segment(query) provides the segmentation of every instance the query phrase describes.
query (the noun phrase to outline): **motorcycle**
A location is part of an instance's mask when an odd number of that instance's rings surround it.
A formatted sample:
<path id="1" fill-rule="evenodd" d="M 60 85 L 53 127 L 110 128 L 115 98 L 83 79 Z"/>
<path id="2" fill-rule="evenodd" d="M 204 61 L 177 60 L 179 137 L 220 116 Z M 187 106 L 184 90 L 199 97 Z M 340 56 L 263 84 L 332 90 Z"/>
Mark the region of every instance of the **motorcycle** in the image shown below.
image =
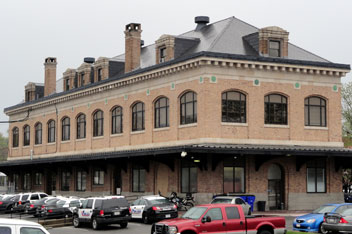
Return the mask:
<path id="1" fill-rule="evenodd" d="M 186 210 L 186 211 L 193 207 L 195 202 L 194 199 L 194 198 L 191 193 L 187 193 L 185 198 L 178 197 L 176 192 L 172 192 L 169 198 L 167 199 L 176 205 L 179 211 L 182 210 Z"/>

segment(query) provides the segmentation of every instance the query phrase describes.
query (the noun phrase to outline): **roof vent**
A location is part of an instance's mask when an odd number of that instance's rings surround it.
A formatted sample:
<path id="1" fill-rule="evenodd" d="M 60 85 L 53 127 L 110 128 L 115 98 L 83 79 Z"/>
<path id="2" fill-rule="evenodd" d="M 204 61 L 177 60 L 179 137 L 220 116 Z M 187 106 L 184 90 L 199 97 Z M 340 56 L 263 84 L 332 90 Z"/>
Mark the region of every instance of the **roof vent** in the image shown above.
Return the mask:
<path id="1" fill-rule="evenodd" d="M 195 18 L 195 22 L 197 25 L 196 29 L 195 30 L 195 31 L 199 31 L 200 30 L 204 27 L 209 23 L 209 17 L 207 16 L 198 16 L 196 17 Z"/>
<path id="2" fill-rule="evenodd" d="M 95 62 L 95 58 L 91 57 L 87 57 L 85 58 L 84 59 L 84 63 L 94 63 Z"/>

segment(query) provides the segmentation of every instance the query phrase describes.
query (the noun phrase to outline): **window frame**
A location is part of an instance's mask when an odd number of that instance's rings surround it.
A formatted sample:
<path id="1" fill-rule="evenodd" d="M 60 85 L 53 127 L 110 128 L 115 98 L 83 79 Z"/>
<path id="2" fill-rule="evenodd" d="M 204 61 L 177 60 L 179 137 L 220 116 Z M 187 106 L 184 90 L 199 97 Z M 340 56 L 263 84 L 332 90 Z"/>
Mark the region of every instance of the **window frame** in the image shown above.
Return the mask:
<path id="1" fill-rule="evenodd" d="M 80 169 L 76 171 L 76 191 L 82 192 L 86 191 L 87 187 L 87 172 L 84 170 Z M 78 180 L 78 179 L 80 178 L 80 184 Z M 84 174 L 85 176 L 85 177 L 83 176 Z M 83 188 L 84 186 L 84 190 Z"/>
<path id="2" fill-rule="evenodd" d="M 93 137 L 99 137 L 104 136 L 104 112 L 101 110 L 96 110 L 93 115 Z M 99 116 L 97 115 L 101 113 L 101 116 Z M 101 125 L 101 126 L 99 129 L 99 125 Z M 98 130 L 100 129 L 100 131 Z"/>
<path id="3" fill-rule="evenodd" d="M 93 181 L 93 185 L 104 185 L 105 183 L 105 173 L 103 169 L 97 168 L 98 169 L 94 169 L 93 174 L 93 178 L 92 176 Z M 97 177 L 97 181 L 96 183 L 96 179 Z"/>
<path id="4" fill-rule="evenodd" d="M 68 117 L 64 117 L 61 121 L 62 128 L 61 131 L 62 134 L 61 139 L 63 141 L 69 141 L 70 139 L 70 118 Z"/>
<path id="5" fill-rule="evenodd" d="M 84 81 L 85 77 L 85 73 L 83 72 L 81 73 L 80 74 L 80 79 L 79 77 L 80 81 L 79 79 L 80 83 L 80 87 L 84 86 L 85 79 Z"/>
<path id="6" fill-rule="evenodd" d="M 288 125 L 288 98 L 285 96 L 279 93 L 273 93 L 266 95 L 264 98 L 264 120 L 265 124 L 270 125 Z M 280 108 L 285 107 L 284 110 L 280 109 L 281 113 L 281 118 L 285 121 L 280 122 L 276 121 L 277 116 L 277 112 L 275 112 L 276 107 L 274 106 L 279 105 Z M 281 102 L 272 102 L 270 101 L 270 97 L 275 95 L 276 96 L 280 96 L 281 100 Z M 271 112 L 273 108 L 273 116 L 271 116 Z M 266 101 L 266 98 L 268 98 L 268 101 Z M 282 101 L 285 100 L 285 102 Z"/>
<path id="7" fill-rule="evenodd" d="M 111 111 L 111 134 L 119 134 L 123 133 L 123 108 L 120 106 L 115 106 Z M 118 123 L 120 124 L 120 128 L 118 132 Z"/>
<path id="8" fill-rule="evenodd" d="M 143 166 L 139 165 L 133 165 L 132 170 L 132 188 L 132 192 L 145 192 L 146 182 L 146 170 Z M 138 183 L 137 181 L 138 186 L 137 190 L 135 190 L 134 185 L 135 180 L 134 179 L 134 174 L 136 170 L 138 173 Z M 141 171 L 144 170 L 144 178 L 141 177 Z M 141 184 L 144 183 L 144 189 L 141 189 Z"/>
<path id="9" fill-rule="evenodd" d="M 197 123 L 197 93 L 196 93 L 193 91 L 188 91 L 184 93 L 183 93 L 181 97 L 180 98 L 180 125 L 184 125 Z M 192 112 L 190 120 L 187 119 L 187 106 L 188 104 L 192 105 Z M 189 100 L 186 99 L 188 94 L 192 94 L 192 98 L 193 99 Z M 184 116 L 182 116 L 183 112 L 183 108 L 184 110 Z"/>
<path id="10" fill-rule="evenodd" d="M 327 100 L 321 97 L 317 96 L 310 96 L 304 99 L 304 107 L 305 115 L 307 114 L 307 121 L 309 123 L 306 123 L 306 118 L 305 121 L 305 126 L 312 127 L 327 127 Z M 310 123 L 310 118 L 311 108 L 313 107 L 319 107 L 320 123 L 320 125 L 315 125 Z M 318 98 L 320 102 L 320 104 L 318 105 L 314 104 L 310 104 L 310 99 L 312 99 L 313 98 Z M 323 125 L 323 115 L 324 117 L 325 122 Z M 306 99 L 308 103 L 306 105 Z M 307 113 L 306 112 L 306 106 L 307 108 Z M 323 102 L 324 104 L 324 105 L 322 104 Z"/>
<path id="11" fill-rule="evenodd" d="M 23 146 L 29 146 L 30 144 L 30 127 L 27 123 L 23 128 Z"/>
<path id="12" fill-rule="evenodd" d="M 319 160 L 314 160 L 307 162 L 306 173 L 306 192 L 312 194 L 322 194 L 327 193 L 327 182 L 326 177 L 327 179 L 326 170 L 326 164 L 325 160 L 322 164 L 324 165 L 319 165 L 320 160 L 323 160 L 321 159 Z M 315 178 L 315 191 L 312 192 L 308 191 L 308 169 L 311 169 L 309 168 L 313 168 L 315 172 L 314 176 Z M 322 192 L 317 192 L 317 188 L 318 182 L 317 177 L 318 179 L 317 172 L 318 169 L 323 169 L 324 175 L 324 191 Z"/>
<path id="13" fill-rule="evenodd" d="M 70 191 L 71 172 L 67 170 L 63 170 L 62 172 L 61 170 L 61 177 L 60 179 L 61 185 L 60 187 L 61 191 Z"/>
<path id="14" fill-rule="evenodd" d="M 76 131 L 77 129 L 76 135 L 76 139 L 85 139 L 86 137 L 86 115 L 82 113 L 78 115 L 76 119 Z M 83 124 L 83 136 L 81 136 L 81 128 Z M 83 117 L 83 121 L 82 119 L 81 117 Z"/>
<path id="15" fill-rule="evenodd" d="M 34 185 L 42 185 L 42 180 L 43 174 L 40 172 L 36 172 L 35 175 L 35 180 Z"/>
<path id="16" fill-rule="evenodd" d="M 169 127 L 169 109 L 170 111 L 169 104 L 169 99 L 166 97 L 159 97 L 154 103 L 154 128 L 162 128 Z M 162 111 L 165 110 L 165 116 L 164 123 L 161 123 L 161 111 Z M 165 105 L 161 106 L 161 101 L 164 100 L 165 100 Z"/>
<path id="17" fill-rule="evenodd" d="M 162 47 L 160 47 L 159 50 L 159 63 L 162 63 L 166 61 L 166 55 L 167 57 L 166 52 L 166 47 L 164 46 Z"/>
<path id="18" fill-rule="evenodd" d="M 223 190 L 225 193 L 225 167 L 229 167 L 233 169 L 232 179 L 233 183 L 233 191 L 227 192 L 230 193 L 237 193 L 239 194 L 246 193 L 246 159 L 242 157 L 241 158 L 237 157 L 234 160 L 232 157 L 224 160 L 223 165 Z M 243 168 L 243 177 L 244 175 L 243 182 L 244 182 L 243 187 L 243 192 L 235 191 L 236 183 L 236 168 Z"/>
<path id="19" fill-rule="evenodd" d="M 102 68 L 98 68 L 97 71 L 97 82 L 101 81 L 102 79 Z"/>
<path id="20" fill-rule="evenodd" d="M 281 52 L 282 54 L 281 47 L 282 41 L 279 39 L 269 39 L 268 42 L 268 53 L 269 57 L 279 58 L 282 57 Z M 276 43 L 278 43 L 278 49 L 275 49 L 271 47 L 271 42 Z M 272 54 L 272 51 L 277 51 L 277 56 Z"/>
<path id="21" fill-rule="evenodd" d="M 239 91 L 234 90 L 230 90 L 230 91 L 223 92 L 221 98 L 221 103 L 222 109 L 221 107 L 222 116 L 221 120 L 222 122 L 231 123 L 246 123 L 247 121 L 247 112 L 246 114 L 247 109 L 246 104 L 247 106 L 247 100 L 246 94 L 243 93 Z M 239 94 L 239 100 L 230 100 L 230 101 L 235 102 L 239 102 L 240 108 L 239 106 L 239 110 L 232 111 L 234 112 L 233 115 L 238 115 L 240 121 L 230 121 L 229 113 L 229 99 L 228 96 L 231 93 L 235 93 Z M 224 106 L 226 108 L 226 112 L 225 110 L 226 115 L 224 117 Z M 242 106 L 243 105 L 244 112 L 242 113 L 241 114 Z M 226 98 L 224 100 L 224 96 L 225 94 Z M 243 96 L 244 100 L 243 102 L 242 98 Z"/>
<path id="22" fill-rule="evenodd" d="M 31 177 L 31 173 L 25 173 L 23 176 L 23 190 L 31 190 L 32 186 L 30 185 L 32 184 Z"/>
<path id="23" fill-rule="evenodd" d="M 67 78 L 65 80 L 65 91 L 69 91 L 70 89 L 70 80 L 71 79 Z"/>
<path id="24" fill-rule="evenodd" d="M 37 124 L 36 122 L 35 129 L 35 145 L 39 145 L 42 144 L 42 123 L 38 122 Z"/>
<path id="25" fill-rule="evenodd" d="M 198 191 L 198 168 L 196 164 L 192 162 L 186 160 L 182 160 L 180 170 L 181 168 L 180 175 L 181 175 L 180 180 L 180 184 L 181 190 L 180 188 L 181 193 L 197 193 Z M 183 169 L 187 169 L 188 171 L 188 176 L 187 181 L 188 185 L 187 191 L 183 190 L 183 178 L 184 174 L 183 173 Z M 196 176 L 195 181 L 196 185 L 193 191 L 192 192 L 191 174 L 191 169 L 194 168 L 196 169 Z"/>
<path id="26" fill-rule="evenodd" d="M 48 143 L 52 143 L 56 142 L 56 125 L 55 120 L 49 120 L 47 124 L 48 128 Z"/>
<path id="27" fill-rule="evenodd" d="M 138 131 L 142 131 L 145 130 L 145 105 L 144 103 L 139 101 L 139 102 L 134 103 L 132 107 L 132 132 Z M 140 123 L 138 121 L 140 116 L 138 115 L 141 115 L 142 119 L 141 117 L 142 124 L 141 122 L 141 127 L 139 127 Z M 138 105 L 141 105 L 141 110 L 138 110 Z"/>
<path id="28" fill-rule="evenodd" d="M 12 132 L 12 147 L 15 148 L 19 147 L 19 128 L 17 127 L 13 127 Z"/>

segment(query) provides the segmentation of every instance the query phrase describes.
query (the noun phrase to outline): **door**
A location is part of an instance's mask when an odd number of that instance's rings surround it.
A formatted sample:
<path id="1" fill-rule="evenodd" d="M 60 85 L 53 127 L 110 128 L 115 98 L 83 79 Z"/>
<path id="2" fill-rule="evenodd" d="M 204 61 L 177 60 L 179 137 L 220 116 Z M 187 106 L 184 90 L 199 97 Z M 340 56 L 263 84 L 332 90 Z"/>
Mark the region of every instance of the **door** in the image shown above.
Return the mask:
<path id="1" fill-rule="evenodd" d="M 119 195 L 121 195 L 122 190 L 120 189 L 122 189 L 121 172 L 121 168 L 115 168 L 114 173 L 114 184 L 112 194 Z"/>
<path id="2" fill-rule="evenodd" d="M 79 219 L 85 222 L 89 222 L 91 218 L 93 209 L 92 210 L 93 204 L 93 199 L 89 199 L 82 202 L 82 209 L 79 209 Z"/>
<path id="3" fill-rule="evenodd" d="M 205 233 L 203 232 L 210 233 L 218 234 L 223 233 L 227 233 L 226 221 L 225 220 L 223 216 L 221 208 L 210 208 L 202 218 L 209 216 L 211 218 L 211 222 L 209 222 L 201 223 L 199 227 L 198 226 L 199 233 Z"/>
<path id="4" fill-rule="evenodd" d="M 47 173 L 46 179 L 46 183 L 47 181 L 46 186 L 45 193 L 49 194 L 47 195 L 52 195 L 52 174 L 49 170 Z"/>
<path id="5" fill-rule="evenodd" d="M 276 164 L 272 164 L 269 168 L 268 175 L 268 205 L 270 210 L 273 210 L 284 209 L 284 175 L 283 170 L 280 166 Z"/>
<path id="6" fill-rule="evenodd" d="M 168 183 L 169 170 L 168 166 L 162 163 L 158 163 L 157 171 L 156 184 L 156 193 L 160 193 L 159 192 L 164 196 L 167 196 L 168 192 L 168 187 L 169 181 Z"/>
<path id="7" fill-rule="evenodd" d="M 140 199 L 136 200 L 133 204 L 132 202 L 131 208 L 132 218 L 136 218 L 141 219 L 143 214 L 143 212 L 146 206 L 146 201 L 143 199 Z"/>
<path id="8" fill-rule="evenodd" d="M 225 211 L 227 220 L 225 221 L 226 225 L 227 233 L 237 233 L 235 234 L 245 233 L 245 226 L 244 221 L 241 220 L 239 212 L 237 207 L 225 207 Z"/>

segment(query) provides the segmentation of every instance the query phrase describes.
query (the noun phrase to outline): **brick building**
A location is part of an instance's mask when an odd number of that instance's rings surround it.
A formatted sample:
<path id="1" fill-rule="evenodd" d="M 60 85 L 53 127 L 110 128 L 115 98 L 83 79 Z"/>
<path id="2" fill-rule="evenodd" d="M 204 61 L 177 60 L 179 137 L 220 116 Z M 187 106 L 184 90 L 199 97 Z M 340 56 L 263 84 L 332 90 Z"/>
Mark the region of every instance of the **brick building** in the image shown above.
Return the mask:
<path id="1" fill-rule="evenodd" d="M 343 201 L 341 171 L 347 164 L 352 151 L 343 148 L 341 124 L 341 79 L 350 69 L 349 65 L 332 63 L 288 42 L 290 33 L 278 27 L 256 28 L 234 17 L 210 24 L 208 17 L 196 17 L 196 29 L 177 36 L 164 34 L 151 45 L 144 47 L 141 24 L 129 23 L 125 29 L 125 54 L 110 58 L 85 58 L 84 63 L 76 69 L 67 69 L 63 75 L 63 92 L 55 92 L 57 59 L 52 57 L 45 59 L 45 85 L 26 85 L 26 97 L 26 102 L 5 109 L 5 113 L 10 117 L 9 156 L 7 162 L 0 163 L 0 169 L 8 175 L 18 191 L 43 190 L 48 193 L 65 194 L 76 194 L 82 196 L 121 193 L 125 195 L 161 193 L 167 195 L 172 191 L 180 193 L 193 192 L 198 203 L 209 202 L 213 194 L 227 192 L 254 194 L 257 200 L 267 201 L 267 209 L 312 209 L 322 203 Z"/>

